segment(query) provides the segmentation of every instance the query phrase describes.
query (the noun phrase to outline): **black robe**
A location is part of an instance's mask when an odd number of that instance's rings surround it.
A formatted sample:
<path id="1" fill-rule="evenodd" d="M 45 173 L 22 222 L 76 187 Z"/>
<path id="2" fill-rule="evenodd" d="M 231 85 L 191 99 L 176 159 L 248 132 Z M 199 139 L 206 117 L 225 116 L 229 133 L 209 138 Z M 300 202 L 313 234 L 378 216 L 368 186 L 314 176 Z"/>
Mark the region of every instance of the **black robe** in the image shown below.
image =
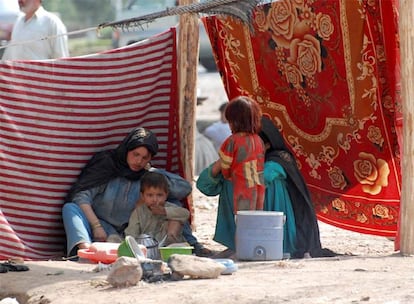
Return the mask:
<path id="1" fill-rule="evenodd" d="M 262 121 L 262 129 L 259 135 L 265 143 L 269 143 L 271 147 L 266 152 L 265 157 L 265 161 L 273 161 L 278 163 L 285 169 L 287 176 L 286 183 L 289 195 L 291 200 L 296 222 L 296 233 L 297 237 L 296 244 L 296 252 L 292 258 L 302 258 L 307 251 L 312 257 L 333 256 L 336 254 L 328 249 L 323 249 L 321 246 L 318 222 L 314 208 L 308 188 L 300 171 L 297 165 L 295 158 L 292 153 L 286 145 L 278 129 L 269 118 L 263 116 Z"/>

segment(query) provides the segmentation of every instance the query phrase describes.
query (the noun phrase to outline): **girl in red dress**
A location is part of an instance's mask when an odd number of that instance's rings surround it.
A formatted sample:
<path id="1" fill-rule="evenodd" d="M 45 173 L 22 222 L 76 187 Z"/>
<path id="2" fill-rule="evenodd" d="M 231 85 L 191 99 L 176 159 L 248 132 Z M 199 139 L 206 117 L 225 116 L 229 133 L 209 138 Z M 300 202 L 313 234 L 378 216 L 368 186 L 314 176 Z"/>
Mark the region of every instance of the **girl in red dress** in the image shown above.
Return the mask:
<path id="1" fill-rule="evenodd" d="M 217 169 L 220 167 L 223 176 L 231 181 L 233 186 L 233 211 L 235 215 L 240 210 L 262 210 L 264 202 L 264 194 L 265 190 L 263 173 L 264 165 L 264 145 L 258 134 L 261 129 L 261 119 L 262 113 L 258 104 L 250 98 L 245 96 L 239 96 L 230 101 L 225 110 L 225 116 L 229 123 L 232 133 L 223 143 L 220 148 L 219 153 L 220 158 L 215 165 Z"/>

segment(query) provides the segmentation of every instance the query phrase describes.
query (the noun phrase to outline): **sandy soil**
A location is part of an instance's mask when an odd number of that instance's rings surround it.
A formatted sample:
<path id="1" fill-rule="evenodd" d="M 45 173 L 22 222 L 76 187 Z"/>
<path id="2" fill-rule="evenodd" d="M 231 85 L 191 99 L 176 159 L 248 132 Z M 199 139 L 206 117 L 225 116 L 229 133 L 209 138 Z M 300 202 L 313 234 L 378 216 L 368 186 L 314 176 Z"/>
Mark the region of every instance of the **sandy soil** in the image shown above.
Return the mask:
<path id="1" fill-rule="evenodd" d="M 333 258 L 327 258 L 257 262 L 236 262 L 238 270 L 230 275 L 222 275 L 215 279 L 189 279 L 151 283 L 140 282 L 137 286 L 126 288 L 114 288 L 105 281 L 109 270 L 93 272 L 97 265 L 83 262 L 57 261 L 25 262 L 31 269 L 27 272 L 11 272 L 0 275 L 0 299 L 13 296 L 20 303 L 42 304 L 51 303 L 165 303 L 255 303 L 379 303 L 395 304 L 414 302 L 414 257 L 403 257 L 393 251 L 393 242 L 385 238 L 360 234 L 338 229 L 320 222 L 321 239 L 323 246 L 345 255 Z M 217 197 L 207 198 L 195 190 L 194 196 L 196 212 L 197 237 L 209 247 L 218 250 L 223 248 L 212 240 L 217 208 Z"/>
<path id="2" fill-rule="evenodd" d="M 7 297 L 16 298 L 19 304 L 76 303 L 176 303 L 188 304 L 197 303 L 218 303 L 222 304 L 231 303 L 247 304 L 256 303 L 304 303 L 308 304 L 335 303 L 382 303 L 391 304 L 414 303 L 414 257 L 403 257 L 393 251 L 394 243 L 386 238 L 360 234 L 338 229 L 320 222 L 320 228 L 322 245 L 344 255 L 333 258 L 271 261 L 263 262 L 237 262 L 238 271 L 230 275 L 221 275 L 218 279 L 203 280 L 187 279 L 180 281 L 168 281 L 157 283 L 146 283 L 142 281 L 136 286 L 121 289 L 111 287 L 106 281 L 108 271 L 94 272 L 97 264 L 63 261 L 26 262 L 31 271 L 0 274 L 0 300 Z M 194 194 L 196 234 L 200 241 L 215 250 L 222 250 L 222 246 L 212 241 L 217 209 L 217 197 L 207 198 L 195 190 Z M 202 95 L 206 95 L 210 98 L 196 110 L 201 119 L 218 117 L 217 107 L 226 99 L 218 76 L 213 73 L 201 73 L 199 77 Z"/>

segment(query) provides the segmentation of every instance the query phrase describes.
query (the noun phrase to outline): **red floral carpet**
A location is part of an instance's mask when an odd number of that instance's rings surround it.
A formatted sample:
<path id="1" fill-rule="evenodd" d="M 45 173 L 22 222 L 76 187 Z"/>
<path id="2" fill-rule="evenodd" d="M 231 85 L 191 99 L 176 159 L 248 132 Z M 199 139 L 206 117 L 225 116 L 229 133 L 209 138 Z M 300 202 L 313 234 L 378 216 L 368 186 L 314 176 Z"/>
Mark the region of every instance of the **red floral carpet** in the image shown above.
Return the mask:
<path id="1" fill-rule="evenodd" d="M 209 17 L 204 20 L 213 48 L 226 91 L 230 99 L 238 95 L 248 95 L 259 102 L 264 112 L 269 114 L 282 132 L 286 141 L 296 155 L 298 163 L 311 191 L 319 220 L 349 230 L 376 235 L 395 236 L 397 228 L 401 190 L 401 177 L 397 119 L 402 117 L 399 90 L 398 7 L 396 1 L 364 0 L 282 0 L 258 6 L 254 13 L 253 31 L 235 19 L 223 17 Z"/>

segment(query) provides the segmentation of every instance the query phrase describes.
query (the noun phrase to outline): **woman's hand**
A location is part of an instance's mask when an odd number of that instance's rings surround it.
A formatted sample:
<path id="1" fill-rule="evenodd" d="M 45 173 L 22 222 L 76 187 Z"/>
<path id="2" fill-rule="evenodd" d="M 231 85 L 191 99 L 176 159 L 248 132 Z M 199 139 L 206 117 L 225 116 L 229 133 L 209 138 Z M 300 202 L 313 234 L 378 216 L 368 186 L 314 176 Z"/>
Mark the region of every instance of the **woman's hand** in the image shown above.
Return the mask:
<path id="1" fill-rule="evenodd" d="M 215 177 L 221 172 L 221 162 L 219 158 L 217 161 L 213 163 L 212 169 L 211 173 L 212 171 L 212 176 Z"/>
<path id="2" fill-rule="evenodd" d="M 107 235 L 105 231 L 101 225 L 99 220 L 92 208 L 89 204 L 81 204 L 80 207 L 89 221 L 93 236 L 94 241 L 105 242 L 107 238 Z"/>
<path id="3" fill-rule="evenodd" d="M 107 235 L 105 231 L 102 226 L 97 227 L 93 228 L 93 235 L 94 241 L 103 242 L 105 242 L 107 238 Z"/>

